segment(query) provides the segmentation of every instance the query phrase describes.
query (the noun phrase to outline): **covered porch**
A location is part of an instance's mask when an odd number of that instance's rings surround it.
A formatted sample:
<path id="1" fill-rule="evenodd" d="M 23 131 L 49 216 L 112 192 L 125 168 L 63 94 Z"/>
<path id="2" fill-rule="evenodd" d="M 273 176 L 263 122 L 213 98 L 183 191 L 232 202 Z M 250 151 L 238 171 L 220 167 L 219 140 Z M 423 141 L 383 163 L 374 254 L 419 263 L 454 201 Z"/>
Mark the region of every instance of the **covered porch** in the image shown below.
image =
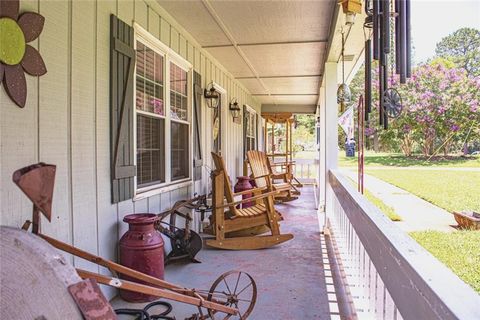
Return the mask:
<path id="1" fill-rule="evenodd" d="M 324 235 L 320 233 L 317 214 L 315 207 L 313 192 L 313 187 L 304 187 L 300 198 L 293 202 L 277 205 L 276 208 L 283 213 L 284 221 L 281 226 L 282 233 L 293 233 L 295 238 L 281 245 L 265 250 L 231 251 L 220 251 L 204 247 L 196 257 L 202 264 L 177 262 L 166 267 L 166 280 L 188 287 L 208 289 L 219 275 L 231 270 L 240 270 L 248 273 L 254 278 L 257 286 L 257 301 L 249 319 L 267 320 L 274 319 L 336 319 L 340 317 L 332 274 Z M 174 302 L 172 314 L 180 320 L 190 316 L 198 310 L 194 307 Z M 144 304 L 127 303 L 117 297 L 112 303 L 115 308 L 143 308 Z M 228 290 L 224 285 L 223 290 Z"/>

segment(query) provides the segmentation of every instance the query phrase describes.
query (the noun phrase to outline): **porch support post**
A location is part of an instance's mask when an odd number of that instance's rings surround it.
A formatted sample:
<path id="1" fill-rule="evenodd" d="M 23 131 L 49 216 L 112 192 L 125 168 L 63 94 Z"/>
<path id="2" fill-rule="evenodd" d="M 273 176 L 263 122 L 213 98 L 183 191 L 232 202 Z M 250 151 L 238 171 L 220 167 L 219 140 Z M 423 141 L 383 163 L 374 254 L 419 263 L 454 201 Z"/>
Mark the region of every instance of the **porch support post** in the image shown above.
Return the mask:
<path id="1" fill-rule="evenodd" d="M 325 207 L 326 183 L 326 174 L 325 170 L 326 166 L 325 160 L 326 162 L 326 117 L 325 113 L 326 109 L 325 104 L 325 81 L 323 81 L 322 86 L 319 92 L 319 104 L 318 108 L 319 126 L 318 135 L 319 133 L 319 148 L 318 152 L 319 162 L 318 179 L 317 183 L 319 191 L 318 200 L 319 201 L 318 206 L 320 212 L 325 212 Z"/>
<path id="2" fill-rule="evenodd" d="M 319 196 L 320 203 L 319 208 L 323 207 L 327 216 L 332 212 L 333 206 L 332 189 L 328 182 L 328 171 L 337 168 L 338 162 L 338 108 L 336 99 L 337 83 L 337 62 L 325 62 L 323 82 L 320 92 L 320 165 L 319 175 L 320 197 Z"/>
<path id="3" fill-rule="evenodd" d="M 325 88 L 326 122 L 326 166 L 327 170 L 336 169 L 338 165 L 338 109 L 336 93 L 338 85 L 337 80 L 337 63 L 331 62 L 327 62 L 325 65 L 325 74 L 326 84 Z"/>

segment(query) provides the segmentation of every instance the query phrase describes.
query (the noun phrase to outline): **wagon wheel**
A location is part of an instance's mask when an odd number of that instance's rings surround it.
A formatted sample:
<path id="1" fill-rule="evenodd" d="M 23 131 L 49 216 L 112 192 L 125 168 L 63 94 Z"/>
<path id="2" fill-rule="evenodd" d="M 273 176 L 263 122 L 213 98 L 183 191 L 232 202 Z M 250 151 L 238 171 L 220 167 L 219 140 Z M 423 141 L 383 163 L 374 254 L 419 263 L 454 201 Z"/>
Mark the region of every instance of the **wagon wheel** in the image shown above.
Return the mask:
<path id="1" fill-rule="evenodd" d="M 215 299 L 222 302 L 227 306 L 238 308 L 239 314 L 234 316 L 228 316 L 224 319 L 231 319 L 246 320 L 251 313 L 256 303 L 257 291 L 256 283 L 248 273 L 240 271 L 230 271 L 221 275 L 212 285 L 208 294 L 208 300 Z M 214 319 L 215 311 L 210 309 L 208 311 L 210 317 Z"/>
<path id="2" fill-rule="evenodd" d="M 384 105 L 384 109 L 386 113 L 389 118 L 397 118 L 401 113 L 403 108 L 401 96 L 399 92 L 395 89 L 394 88 L 390 88 L 385 91 L 383 98 Z"/>

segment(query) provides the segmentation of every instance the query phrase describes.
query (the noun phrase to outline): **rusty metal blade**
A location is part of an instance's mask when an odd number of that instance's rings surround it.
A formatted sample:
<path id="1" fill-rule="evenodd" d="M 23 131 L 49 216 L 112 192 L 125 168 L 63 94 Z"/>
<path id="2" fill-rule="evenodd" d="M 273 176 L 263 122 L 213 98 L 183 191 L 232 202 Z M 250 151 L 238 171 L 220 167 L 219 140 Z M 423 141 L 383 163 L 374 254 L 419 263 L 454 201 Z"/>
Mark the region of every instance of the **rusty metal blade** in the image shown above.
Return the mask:
<path id="1" fill-rule="evenodd" d="M 68 290 L 74 299 L 83 315 L 86 320 L 116 320 L 117 318 L 114 310 L 101 291 L 97 283 L 94 279 L 86 279 L 75 284 L 69 286 Z"/>
<path id="2" fill-rule="evenodd" d="M 31 165 L 20 169 L 14 172 L 12 178 L 13 182 L 18 186 L 50 222 L 51 220 L 51 214 L 52 202 L 55 178 L 56 166 L 54 165 L 42 163 Z"/>

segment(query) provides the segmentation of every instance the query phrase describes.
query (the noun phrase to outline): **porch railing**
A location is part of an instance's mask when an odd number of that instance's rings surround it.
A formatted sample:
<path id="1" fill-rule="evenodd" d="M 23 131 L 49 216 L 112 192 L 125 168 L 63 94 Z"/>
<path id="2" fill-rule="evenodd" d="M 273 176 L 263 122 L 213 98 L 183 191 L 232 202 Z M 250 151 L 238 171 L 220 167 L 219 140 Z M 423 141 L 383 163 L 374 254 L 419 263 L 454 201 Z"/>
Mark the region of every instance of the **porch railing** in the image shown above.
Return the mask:
<path id="1" fill-rule="evenodd" d="M 295 163 L 294 170 L 295 170 L 294 175 L 297 179 L 308 180 L 314 180 L 318 175 L 318 160 L 312 159 L 294 159 Z"/>
<path id="2" fill-rule="evenodd" d="M 348 286 L 359 318 L 378 319 L 480 319 L 480 296 L 399 228 L 355 190 L 350 181 L 336 170 L 329 171 L 329 180 L 332 190 L 330 202 L 327 206 L 327 215 L 332 236 L 335 241 Z"/>

